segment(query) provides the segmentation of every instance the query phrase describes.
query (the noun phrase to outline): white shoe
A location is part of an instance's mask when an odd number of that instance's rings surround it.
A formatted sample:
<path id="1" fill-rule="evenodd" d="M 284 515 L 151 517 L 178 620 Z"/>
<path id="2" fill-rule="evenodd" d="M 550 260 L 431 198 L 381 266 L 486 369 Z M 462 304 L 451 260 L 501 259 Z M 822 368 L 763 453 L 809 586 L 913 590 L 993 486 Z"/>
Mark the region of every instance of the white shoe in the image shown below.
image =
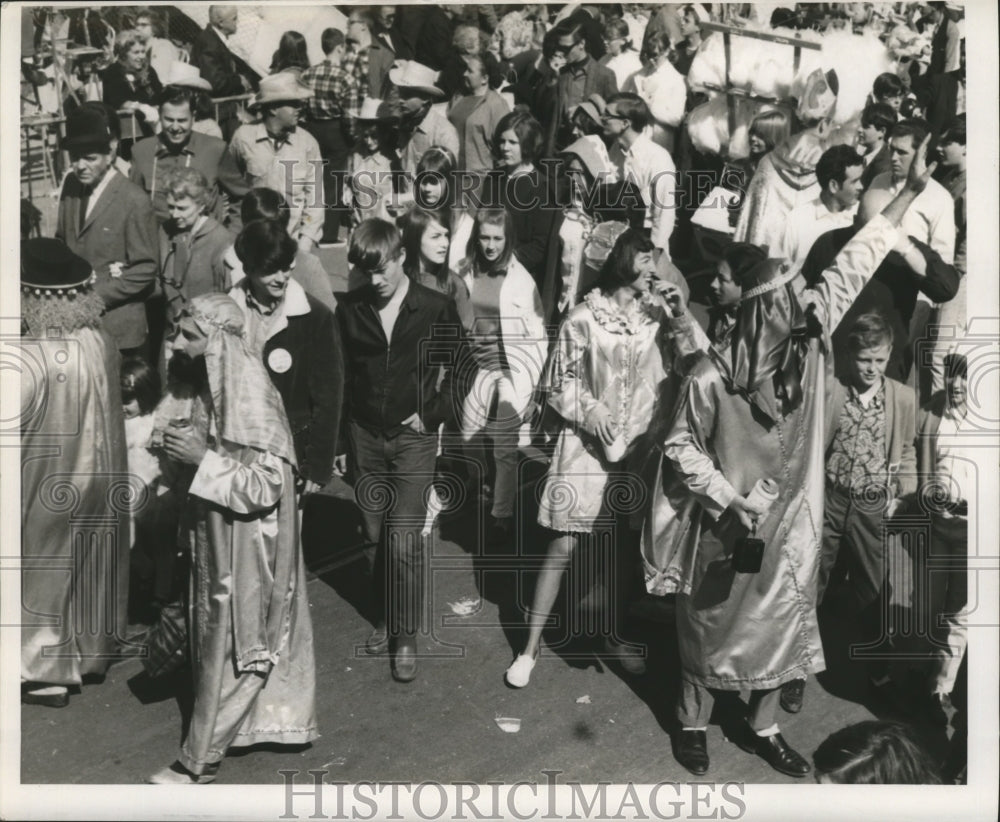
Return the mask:
<path id="1" fill-rule="evenodd" d="M 196 775 L 191 773 L 178 762 L 164 768 L 147 778 L 147 784 L 188 785 L 209 784 L 215 781 L 219 766 L 213 765 L 206 766 L 205 771 L 202 775 Z"/>
<path id="2" fill-rule="evenodd" d="M 537 657 L 529 656 L 525 654 L 519 654 L 512 664 L 508 668 L 505 673 L 506 682 L 511 686 L 517 688 L 524 688 L 529 682 L 531 673 L 537 662 Z"/>

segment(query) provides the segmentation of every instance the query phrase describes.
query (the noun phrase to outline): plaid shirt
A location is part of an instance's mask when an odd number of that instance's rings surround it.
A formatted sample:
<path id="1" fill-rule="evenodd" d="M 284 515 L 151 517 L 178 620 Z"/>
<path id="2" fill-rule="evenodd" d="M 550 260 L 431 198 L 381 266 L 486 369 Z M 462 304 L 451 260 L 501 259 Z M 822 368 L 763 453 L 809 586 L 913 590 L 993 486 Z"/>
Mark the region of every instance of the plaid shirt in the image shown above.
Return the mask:
<path id="1" fill-rule="evenodd" d="M 327 59 L 303 72 L 301 81 L 313 90 L 313 96 L 307 104 L 311 120 L 328 120 L 342 117 L 348 109 L 352 107 L 359 94 L 359 84 L 353 73 L 343 67 L 332 65 Z"/>
<path id="2" fill-rule="evenodd" d="M 353 99 L 344 100 L 345 107 L 349 110 L 359 111 L 368 90 L 369 82 L 369 48 L 367 47 L 359 51 L 352 47 L 348 47 L 342 62 L 341 69 L 352 76 L 355 83 Z"/>

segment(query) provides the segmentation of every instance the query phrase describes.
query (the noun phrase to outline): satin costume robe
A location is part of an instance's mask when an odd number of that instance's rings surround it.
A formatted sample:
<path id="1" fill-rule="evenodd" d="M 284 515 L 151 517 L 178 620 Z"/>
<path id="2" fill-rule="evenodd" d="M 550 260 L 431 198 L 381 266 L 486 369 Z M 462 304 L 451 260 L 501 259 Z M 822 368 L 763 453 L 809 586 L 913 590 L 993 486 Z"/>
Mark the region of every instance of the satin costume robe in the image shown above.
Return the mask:
<path id="1" fill-rule="evenodd" d="M 192 720 L 179 760 L 191 773 L 201 774 L 206 765 L 222 760 L 228 748 L 264 743 L 303 744 L 318 738 L 314 707 L 315 671 L 311 620 L 309 613 L 304 562 L 301 554 L 292 465 L 274 455 L 250 447 L 218 447 L 205 453 L 190 487 L 184 526 L 192 545 L 189 618 L 195 698 Z"/>
<path id="2" fill-rule="evenodd" d="M 680 318 L 663 318 L 662 310 L 638 300 L 624 310 L 595 288 L 571 311 L 561 325 L 548 376 L 548 402 L 563 418 L 541 499 L 538 520 L 540 525 L 557 531 L 591 533 L 598 517 L 614 517 L 612 505 L 630 514 L 630 507 L 643 499 L 638 477 L 629 478 L 625 461 L 610 463 L 594 430 L 594 412 L 603 406 L 612 412 L 630 451 L 636 446 L 652 421 L 662 382 L 671 371 L 674 352 L 688 353 L 695 349 L 694 322 L 688 313 Z"/>
<path id="3" fill-rule="evenodd" d="M 117 347 L 103 331 L 83 327 L 62 337 L 23 339 L 21 357 L 26 366 L 21 379 L 22 437 L 21 441 L 22 559 L 21 681 L 69 686 L 80 684 L 84 674 L 102 675 L 118 654 L 118 640 L 125 641 L 129 571 L 129 513 L 133 495 L 139 493 L 140 483 L 128 476 Z"/>
<path id="4" fill-rule="evenodd" d="M 657 532 L 661 566 L 675 582 L 677 596 L 677 629 L 684 679 L 706 687 L 726 690 L 767 689 L 826 669 L 816 614 L 817 585 L 823 522 L 825 420 L 829 401 L 827 381 L 832 379 L 832 359 L 827 357 L 829 335 L 895 242 L 897 231 L 880 215 L 868 223 L 842 251 L 817 287 L 799 296 L 803 307 L 813 304 L 826 332 L 826 340 L 811 338 L 802 381 L 803 401 L 787 415 L 778 414 L 773 425 L 740 394 L 728 391 L 716 363 L 706 355 L 693 368 L 662 449 L 689 495 L 657 493 L 653 514 L 668 523 Z M 757 535 L 765 544 L 762 568 L 758 574 L 735 573 L 730 562 L 735 541 L 746 532 L 726 509 L 736 494 L 746 495 L 758 479 L 771 478 L 780 486 L 780 497 L 758 524 Z M 769 400 L 755 392 L 751 399 L 765 407 Z"/>

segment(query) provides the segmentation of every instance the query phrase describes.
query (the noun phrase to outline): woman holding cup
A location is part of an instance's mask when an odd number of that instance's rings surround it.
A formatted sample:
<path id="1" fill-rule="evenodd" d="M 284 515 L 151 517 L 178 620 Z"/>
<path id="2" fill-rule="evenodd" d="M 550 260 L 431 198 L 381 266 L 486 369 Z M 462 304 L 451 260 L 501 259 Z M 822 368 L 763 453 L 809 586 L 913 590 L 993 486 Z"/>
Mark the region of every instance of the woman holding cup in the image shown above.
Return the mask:
<path id="1" fill-rule="evenodd" d="M 538 579 L 528 622 L 529 635 L 525 647 L 506 671 L 506 682 L 515 688 L 527 685 L 539 652 L 541 635 L 560 588 L 562 576 L 583 535 L 595 533 L 600 522 L 627 513 L 629 494 L 635 492 L 624 464 L 627 456 L 636 449 L 653 416 L 661 382 L 669 375 L 678 346 L 671 337 L 692 332 L 680 290 L 673 284 L 657 279 L 653 243 L 640 232 L 629 228 L 619 235 L 603 267 L 595 289 L 571 310 L 561 326 L 548 373 L 548 404 L 563 417 L 540 504 L 539 523 L 554 532 Z M 644 668 L 640 655 L 627 653 L 612 637 L 605 638 L 605 651 L 617 657 L 629 672 L 641 673 Z"/>

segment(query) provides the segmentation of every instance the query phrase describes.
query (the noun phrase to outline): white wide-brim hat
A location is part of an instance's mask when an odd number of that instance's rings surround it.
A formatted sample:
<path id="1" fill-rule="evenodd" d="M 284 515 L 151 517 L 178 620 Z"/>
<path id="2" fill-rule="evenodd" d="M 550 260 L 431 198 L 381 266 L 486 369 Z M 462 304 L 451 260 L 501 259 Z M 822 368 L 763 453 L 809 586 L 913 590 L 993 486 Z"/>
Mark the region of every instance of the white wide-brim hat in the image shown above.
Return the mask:
<path id="1" fill-rule="evenodd" d="M 446 93 L 435 85 L 440 74 L 429 67 L 412 60 L 397 60 L 390 70 L 388 76 L 391 83 L 399 88 L 410 89 L 431 97 L 444 98 Z"/>
<path id="2" fill-rule="evenodd" d="M 175 60 L 170 65 L 165 79 L 162 80 L 164 86 L 177 86 L 198 89 L 211 92 L 213 87 L 207 80 L 201 77 L 199 69 L 195 66 Z"/>

